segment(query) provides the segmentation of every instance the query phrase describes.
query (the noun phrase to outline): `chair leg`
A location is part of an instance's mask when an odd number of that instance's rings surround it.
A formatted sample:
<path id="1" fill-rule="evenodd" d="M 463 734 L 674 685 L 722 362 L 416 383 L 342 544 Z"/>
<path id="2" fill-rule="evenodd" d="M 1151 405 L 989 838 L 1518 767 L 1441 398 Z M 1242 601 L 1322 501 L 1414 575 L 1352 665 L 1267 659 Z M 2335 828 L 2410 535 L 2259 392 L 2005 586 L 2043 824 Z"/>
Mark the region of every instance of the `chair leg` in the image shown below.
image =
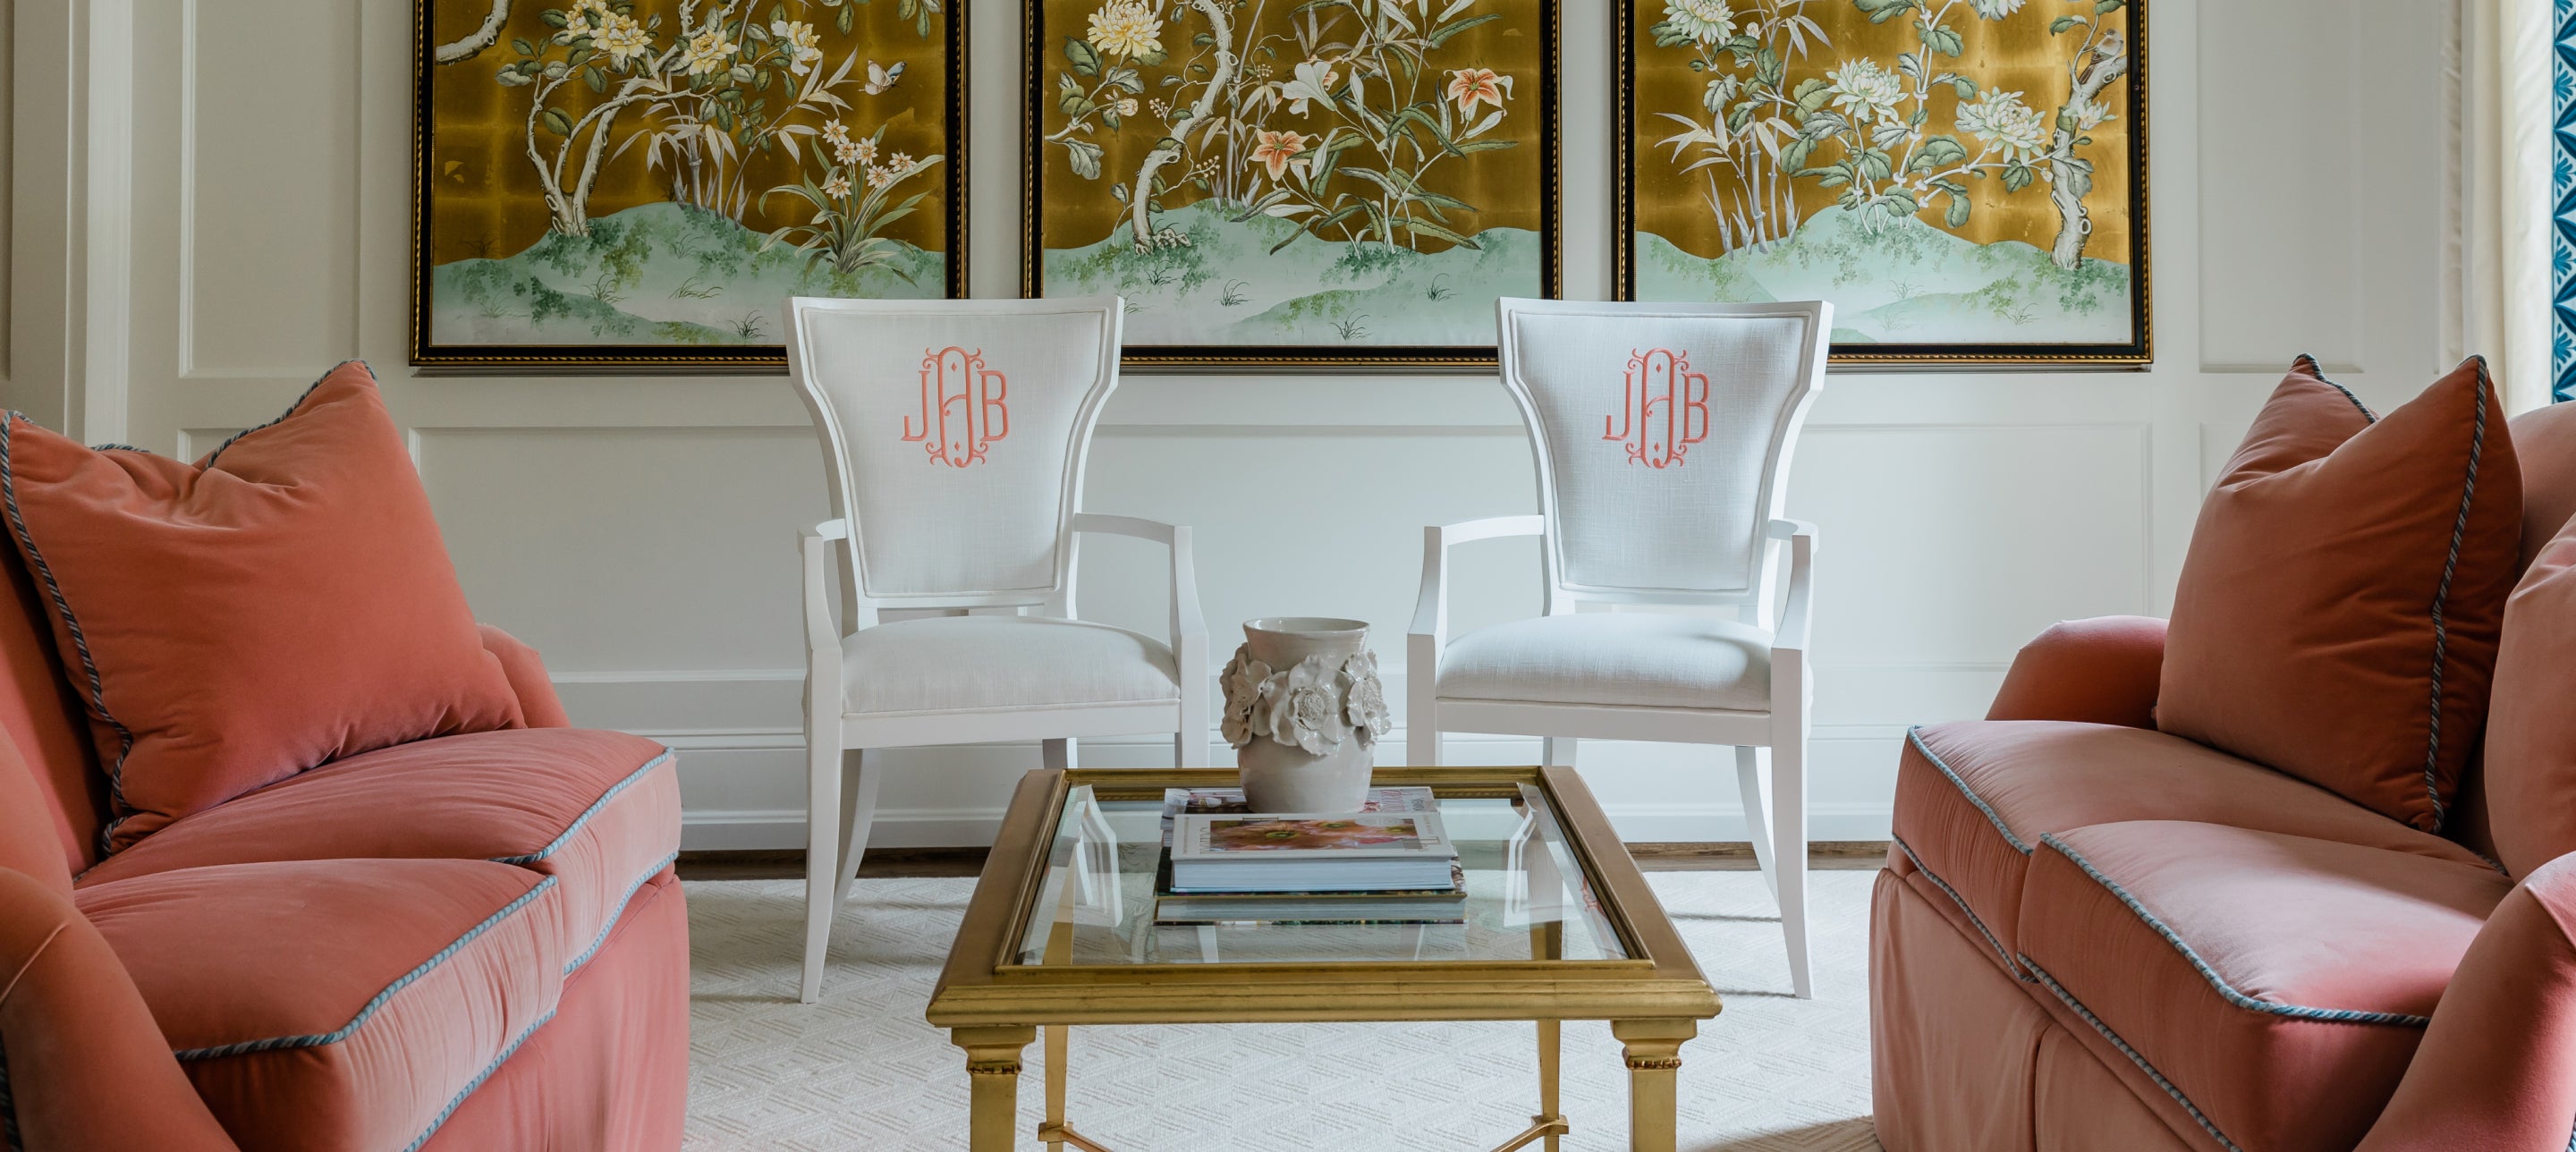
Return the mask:
<path id="1" fill-rule="evenodd" d="M 843 780 L 837 716 L 811 720 L 808 725 L 809 763 L 808 835 L 806 849 L 806 933 L 799 1001 L 810 1004 L 819 999 L 829 936 L 837 906 L 835 895 L 840 889 L 837 869 Z"/>
<path id="2" fill-rule="evenodd" d="M 1770 808 L 1765 749 L 1752 746 L 1739 746 L 1734 749 L 1741 797 L 1748 838 L 1763 877 L 1777 899 L 1779 890 Z"/>
<path id="3" fill-rule="evenodd" d="M 1777 889 L 1795 997 L 1802 999 L 1813 998 L 1807 929 L 1806 883 L 1808 863 L 1804 769 L 1806 742 L 1804 733 L 1795 731 L 1772 749 L 1773 804 L 1771 814 Z"/>
<path id="4" fill-rule="evenodd" d="M 1579 740 L 1569 737 L 1545 737 L 1543 741 L 1543 760 L 1545 765 L 1559 767 L 1574 767 Z"/>
<path id="5" fill-rule="evenodd" d="M 835 910 L 845 903 L 862 861 L 873 821 L 882 769 L 869 763 L 874 754 L 864 749 L 851 749 L 843 754 L 842 801 L 836 889 L 834 903 Z"/>
<path id="6" fill-rule="evenodd" d="M 1443 763 L 1440 735 L 1437 725 L 1436 706 L 1423 694 L 1417 694 L 1410 703 L 1407 720 L 1406 763 L 1410 766 L 1437 766 Z"/>
<path id="7" fill-rule="evenodd" d="M 1175 767 L 1184 769 L 1212 766 L 1210 734 L 1211 726 L 1208 702 L 1204 684 L 1199 692 L 1192 694 L 1185 688 L 1179 715 L 1179 729 L 1175 736 Z"/>
<path id="8" fill-rule="evenodd" d="M 1042 740 L 1042 766 L 1051 770 L 1069 770 L 1078 766 L 1078 752 L 1073 738 Z"/>

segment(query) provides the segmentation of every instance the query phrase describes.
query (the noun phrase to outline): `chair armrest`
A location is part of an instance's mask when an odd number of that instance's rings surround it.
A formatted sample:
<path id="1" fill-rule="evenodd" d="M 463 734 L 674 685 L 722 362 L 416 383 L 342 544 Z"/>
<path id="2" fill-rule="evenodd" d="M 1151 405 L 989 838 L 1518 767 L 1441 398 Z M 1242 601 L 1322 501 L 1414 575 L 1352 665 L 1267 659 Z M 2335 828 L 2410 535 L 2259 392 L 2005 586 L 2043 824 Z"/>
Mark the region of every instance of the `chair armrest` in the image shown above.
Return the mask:
<path id="1" fill-rule="evenodd" d="M 237 1147 L 205 1107 L 117 955 L 68 899 L 23 873 L 0 868 L 0 1059 L 6 1060 L 8 1102 L 17 1130 L 10 1144 L 31 1149 L 151 1149 L 175 1152 L 233 1152 Z"/>
<path id="2" fill-rule="evenodd" d="M 1774 650 L 1803 653 L 1809 650 L 1812 625 L 1813 568 L 1819 533 L 1815 525 L 1803 520 L 1781 518 L 1770 521 L 1768 531 L 1770 538 L 1787 542 L 1791 551 L 1787 591 L 1773 645 Z"/>
<path id="3" fill-rule="evenodd" d="M 1172 593 L 1170 624 L 1177 659 L 1184 670 L 1203 664 L 1208 636 L 1196 586 L 1192 528 L 1135 517 L 1077 512 L 1070 525 L 1075 532 L 1126 536 L 1165 544 L 1170 550 Z"/>
<path id="4" fill-rule="evenodd" d="M 2111 616 L 2057 623 L 2019 651 L 1986 717 L 1990 720 L 2055 720 L 2088 722 L 2154 729 L 2167 622 L 2161 619 L 2133 616 Z"/>
<path id="5" fill-rule="evenodd" d="M 2576 856 L 2564 856 L 2532 873 L 2493 912 L 2456 968 L 2397 1090 L 2359 1147 L 2360 1152 L 2430 1152 L 2437 1149 L 2482 1149 L 2563 1152 L 2576 1125 Z"/>
<path id="6" fill-rule="evenodd" d="M 1423 573 L 1417 608 L 1409 633 L 1411 637 L 1432 639 L 1435 657 L 1446 631 L 1445 552 L 1451 546 L 1480 540 L 1544 534 L 1546 518 L 1540 514 L 1488 518 L 1426 528 Z"/>
<path id="7" fill-rule="evenodd" d="M 828 574 L 830 542 L 848 538 L 847 521 L 835 519 L 799 531 L 802 568 L 802 607 L 809 664 L 809 700 L 841 700 L 842 634 L 833 620 Z"/>
<path id="8" fill-rule="evenodd" d="M 521 706 L 525 723 L 532 728 L 571 728 L 571 722 L 537 650 L 497 627 L 483 623 L 478 629 L 484 649 L 498 660 L 508 683 Z"/>

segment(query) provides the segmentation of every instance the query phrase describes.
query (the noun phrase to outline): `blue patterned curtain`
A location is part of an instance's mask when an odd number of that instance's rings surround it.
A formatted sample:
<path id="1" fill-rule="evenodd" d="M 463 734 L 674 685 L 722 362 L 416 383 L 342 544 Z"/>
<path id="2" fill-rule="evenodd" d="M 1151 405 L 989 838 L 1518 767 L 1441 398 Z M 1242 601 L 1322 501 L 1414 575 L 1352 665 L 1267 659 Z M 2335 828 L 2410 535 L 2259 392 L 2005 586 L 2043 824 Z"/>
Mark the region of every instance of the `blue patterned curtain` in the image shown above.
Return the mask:
<path id="1" fill-rule="evenodd" d="M 2554 400 L 2576 400 L 2576 0 L 2554 0 L 2555 47 L 2552 70 L 2553 103 L 2551 165 L 2554 209 L 2552 255 L 2553 302 L 2551 332 Z"/>

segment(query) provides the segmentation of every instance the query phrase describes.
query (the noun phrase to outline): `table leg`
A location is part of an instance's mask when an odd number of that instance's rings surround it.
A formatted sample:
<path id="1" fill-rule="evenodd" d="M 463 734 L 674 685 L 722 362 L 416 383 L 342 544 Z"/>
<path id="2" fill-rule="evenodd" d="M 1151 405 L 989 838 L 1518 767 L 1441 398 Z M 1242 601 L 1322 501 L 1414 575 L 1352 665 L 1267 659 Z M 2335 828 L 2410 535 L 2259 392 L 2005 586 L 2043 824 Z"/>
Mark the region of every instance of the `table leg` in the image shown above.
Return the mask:
<path id="1" fill-rule="evenodd" d="M 1011 1152 L 1015 1146 L 1017 1093 L 1022 1051 L 1035 1038 L 1036 1028 L 1026 1026 L 952 1028 L 951 1042 L 965 1050 L 971 1089 L 970 1152 Z"/>
<path id="2" fill-rule="evenodd" d="M 1613 1033 L 1622 1043 L 1630 1079 L 1632 1152 L 1677 1152 L 1677 1073 L 1680 1066 L 1679 1049 L 1697 1033 L 1694 1020 L 1624 1020 L 1612 1022 Z"/>
<path id="3" fill-rule="evenodd" d="M 1536 1022 L 1541 1113 L 1533 1119 L 1539 1124 L 1557 1124 L 1544 1138 L 1545 1152 L 1559 1152 L 1563 1117 L 1560 1111 L 1560 1084 L 1561 1020 L 1543 1019 Z M 1562 922 L 1551 921 L 1532 926 L 1532 953 L 1534 959 L 1555 960 L 1562 957 Z"/>
<path id="4" fill-rule="evenodd" d="M 1060 1133 L 1065 1126 L 1068 1066 L 1069 1025 L 1051 1025 L 1044 1028 L 1046 1074 L 1045 1079 L 1045 1113 L 1042 1134 Z M 1048 1140 L 1049 1152 L 1062 1152 L 1062 1140 Z"/>

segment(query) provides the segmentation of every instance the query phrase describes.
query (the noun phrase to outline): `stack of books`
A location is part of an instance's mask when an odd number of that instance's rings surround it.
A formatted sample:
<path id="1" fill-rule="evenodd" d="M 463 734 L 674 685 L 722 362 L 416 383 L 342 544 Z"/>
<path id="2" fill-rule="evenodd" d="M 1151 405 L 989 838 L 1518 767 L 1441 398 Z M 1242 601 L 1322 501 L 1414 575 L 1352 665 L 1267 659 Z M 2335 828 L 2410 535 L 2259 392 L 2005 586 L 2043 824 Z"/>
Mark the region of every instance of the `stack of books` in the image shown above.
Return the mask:
<path id="1" fill-rule="evenodd" d="M 1156 922 L 1167 925 L 1268 924 L 1452 924 L 1465 922 L 1465 880 L 1427 787 L 1374 790 L 1364 812 L 1343 814 L 1252 814 L 1234 789 L 1167 793 L 1168 836 L 1163 875 L 1159 877 Z"/>

